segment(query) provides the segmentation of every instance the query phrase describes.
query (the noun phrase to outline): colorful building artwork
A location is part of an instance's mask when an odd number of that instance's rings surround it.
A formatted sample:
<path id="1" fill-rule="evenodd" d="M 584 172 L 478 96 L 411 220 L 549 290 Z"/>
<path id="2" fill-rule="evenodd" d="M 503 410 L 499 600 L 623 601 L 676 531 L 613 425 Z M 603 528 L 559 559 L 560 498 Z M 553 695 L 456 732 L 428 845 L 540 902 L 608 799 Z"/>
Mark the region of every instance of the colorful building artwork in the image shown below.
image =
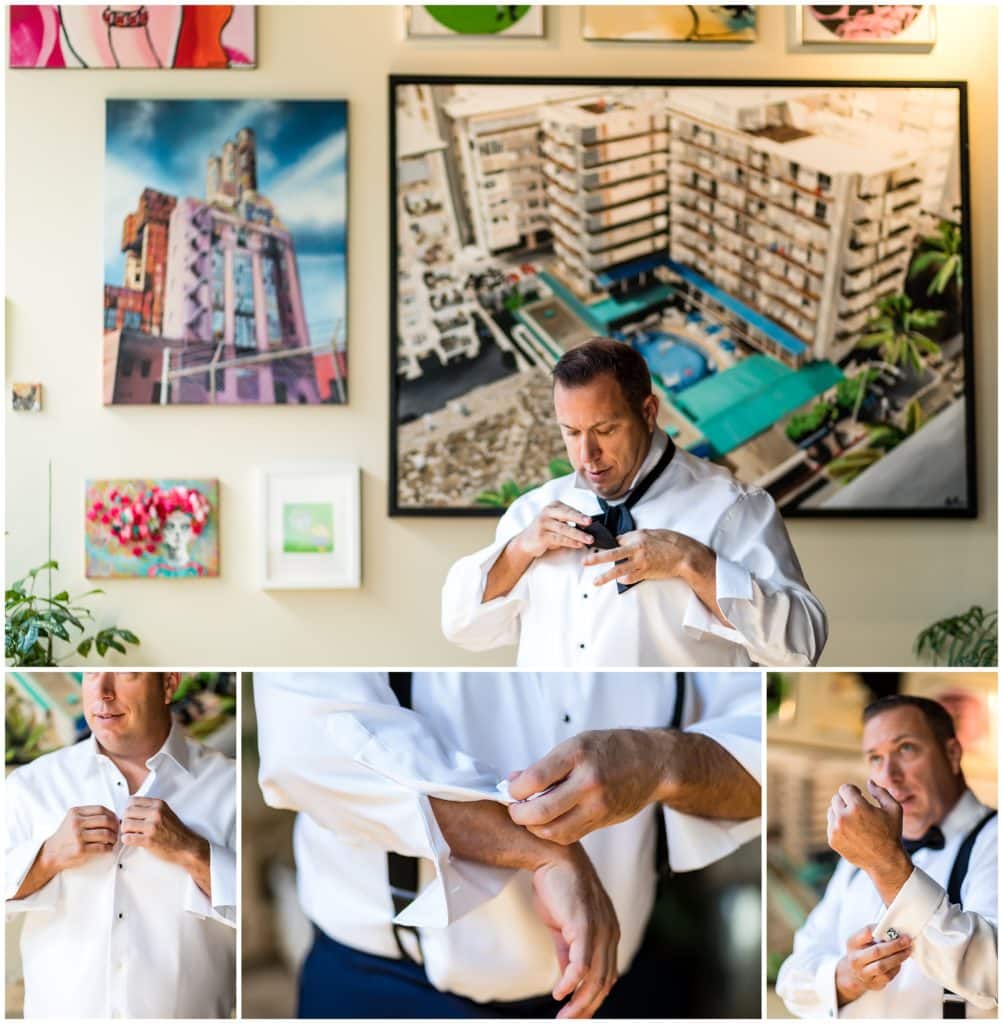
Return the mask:
<path id="1" fill-rule="evenodd" d="M 687 451 L 722 463 L 745 482 L 767 489 L 786 513 L 974 513 L 970 455 L 970 379 L 966 254 L 963 102 L 957 86 L 860 87 L 840 82 L 762 86 L 671 82 L 427 81 L 410 76 L 394 84 L 396 163 L 396 363 L 392 507 L 404 511 L 488 511 L 505 506 L 512 497 L 566 470 L 562 440 L 553 419 L 548 373 L 564 351 L 595 335 L 612 336 L 644 355 L 661 401 L 660 424 Z"/>
<path id="2" fill-rule="evenodd" d="M 86 577 L 91 578 L 129 578 L 134 577 L 167 578 L 219 576 L 218 482 L 213 480 L 165 479 L 161 480 L 101 480 L 88 482 L 85 501 Z"/>
<path id="3" fill-rule="evenodd" d="M 133 174 L 122 164 L 139 149 L 152 156 L 175 192 L 143 187 L 137 207 L 123 215 L 120 252 L 106 255 L 104 393 L 105 404 L 312 404 L 345 402 L 345 104 L 339 102 L 109 101 L 108 157 L 113 179 Z M 106 231 L 109 239 L 126 196 L 108 195 Z M 136 139 L 136 123 L 163 134 L 146 144 Z M 230 137 L 218 137 L 212 127 L 230 120 L 238 126 Z M 186 119 L 206 133 L 184 131 Z"/>
<path id="4" fill-rule="evenodd" d="M 9 6 L 9 67 L 14 68 L 70 69 L 79 68 L 217 69 L 252 68 L 256 65 L 255 5 L 107 5 L 49 5 L 17 4 Z"/>

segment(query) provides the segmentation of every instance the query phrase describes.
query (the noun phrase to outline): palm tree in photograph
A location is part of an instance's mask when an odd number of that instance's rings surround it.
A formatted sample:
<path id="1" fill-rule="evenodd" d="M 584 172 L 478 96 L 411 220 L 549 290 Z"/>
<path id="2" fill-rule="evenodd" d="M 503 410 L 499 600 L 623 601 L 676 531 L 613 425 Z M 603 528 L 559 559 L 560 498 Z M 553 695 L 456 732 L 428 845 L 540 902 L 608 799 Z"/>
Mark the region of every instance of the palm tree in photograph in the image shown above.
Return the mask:
<path id="1" fill-rule="evenodd" d="M 963 274 L 962 234 L 959 226 L 947 220 L 940 220 L 936 233 L 922 238 L 920 245 L 920 251 L 913 260 L 909 268 L 909 277 L 913 278 L 925 272 L 933 270 L 934 274 L 927 287 L 927 295 L 942 295 L 952 280 L 956 283 L 958 296 L 962 295 Z"/>
<path id="2" fill-rule="evenodd" d="M 936 326 L 943 313 L 937 310 L 915 309 L 909 297 L 903 294 L 883 297 L 877 302 L 878 315 L 869 322 L 866 334 L 859 340 L 856 347 L 863 350 L 879 349 L 882 360 L 894 366 L 910 367 L 918 372 L 923 369 L 923 356 L 936 356 L 940 354 L 940 346 L 923 332 Z"/>

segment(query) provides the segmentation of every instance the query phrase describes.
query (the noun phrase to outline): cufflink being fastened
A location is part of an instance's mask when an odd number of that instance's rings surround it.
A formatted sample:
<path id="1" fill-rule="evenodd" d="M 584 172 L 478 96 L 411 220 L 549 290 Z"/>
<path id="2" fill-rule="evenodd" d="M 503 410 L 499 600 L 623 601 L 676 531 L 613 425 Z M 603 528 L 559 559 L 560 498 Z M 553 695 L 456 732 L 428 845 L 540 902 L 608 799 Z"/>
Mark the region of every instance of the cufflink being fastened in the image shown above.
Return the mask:
<path id="1" fill-rule="evenodd" d="M 898 931 L 894 928 L 888 928 L 885 933 L 886 940 L 890 941 L 897 939 L 899 935 Z"/>

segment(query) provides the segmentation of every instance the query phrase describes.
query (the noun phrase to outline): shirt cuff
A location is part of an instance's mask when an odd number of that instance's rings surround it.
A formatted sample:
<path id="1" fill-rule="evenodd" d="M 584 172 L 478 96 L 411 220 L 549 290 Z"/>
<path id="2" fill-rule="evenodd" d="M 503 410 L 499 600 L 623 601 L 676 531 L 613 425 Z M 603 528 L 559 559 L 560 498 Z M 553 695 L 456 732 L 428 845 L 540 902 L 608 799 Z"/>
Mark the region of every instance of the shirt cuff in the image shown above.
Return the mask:
<path id="1" fill-rule="evenodd" d="M 61 873 L 57 874 L 38 890 L 21 899 L 13 899 L 35 861 L 45 840 L 29 839 L 13 847 L 5 852 L 5 907 L 8 918 L 17 913 L 42 910 L 52 910 L 58 905 L 61 895 L 62 882 Z"/>
<path id="2" fill-rule="evenodd" d="M 722 602 L 734 600 L 752 601 L 754 594 L 751 574 L 743 567 L 717 555 L 715 577 L 717 602 L 727 616 L 727 610 Z M 697 635 L 709 633 L 739 645 L 745 645 L 744 637 L 737 629 L 725 625 L 704 605 L 695 592 L 691 592 L 683 620 L 683 628 Z"/>
<path id="3" fill-rule="evenodd" d="M 835 1018 L 839 1017 L 838 998 L 836 986 L 836 971 L 840 957 L 831 955 L 822 958 L 815 974 L 815 989 L 824 1014 L 828 1018 Z"/>
<path id="4" fill-rule="evenodd" d="M 218 844 L 210 843 L 210 893 L 208 897 L 190 876 L 185 896 L 184 909 L 202 918 L 212 919 L 232 928 L 236 929 L 236 855 L 234 851 Z"/>
<path id="5" fill-rule="evenodd" d="M 512 538 L 506 538 L 461 559 L 450 568 L 442 593 L 442 629 L 447 639 L 473 650 L 489 649 L 497 645 L 517 642 L 517 623 L 513 621 L 513 604 L 523 602 L 528 596 L 529 566 L 509 592 L 486 602 L 482 601 L 490 570 Z"/>
<path id="6" fill-rule="evenodd" d="M 713 820 L 680 812 L 663 806 L 663 814 L 666 831 L 670 867 L 675 873 L 698 870 L 732 853 L 742 845 L 755 839 L 761 833 L 761 818 L 757 817 L 743 821 Z"/>
<path id="7" fill-rule="evenodd" d="M 886 940 L 903 934 L 916 941 L 937 908 L 946 897 L 945 890 L 921 869 L 914 867 L 912 872 L 878 922 L 873 932 L 876 939 Z M 890 930 L 896 934 L 890 935 Z"/>
<path id="8" fill-rule="evenodd" d="M 426 831 L 431 859 L 437 876 L 423 888 L 412 902 L 394 918 L 395 923 L 418 928 L 444 928 L 498 895 L 518 873 L 515 869 L 499 868 L 453 857 L 436 819 L 427 796 L 421 794 L 419 801 L 423 825 Z"/>

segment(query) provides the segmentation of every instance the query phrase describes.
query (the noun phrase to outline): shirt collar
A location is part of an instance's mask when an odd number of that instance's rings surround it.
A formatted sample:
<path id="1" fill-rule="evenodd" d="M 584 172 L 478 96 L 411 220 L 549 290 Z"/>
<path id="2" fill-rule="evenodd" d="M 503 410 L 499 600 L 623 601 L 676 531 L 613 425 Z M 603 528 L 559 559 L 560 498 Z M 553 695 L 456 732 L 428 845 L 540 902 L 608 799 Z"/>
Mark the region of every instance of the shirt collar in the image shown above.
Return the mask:
<path id="1" fill-rule="evenodd" d="M 154 770 L 165 759 L 170 759 L 187 774 L 190 774 L 189 763 L 189 753 L 187 740 L 182 729 L 176 721 L 172 721 L 172 725 L 167 738 L 161 748 L 146 761 L 147 768 Z M 93 732 L 85 742 L 88 748 L 90 756 L 87 761 L 96 769 L 102 758 L 110 760 L 99 748 Z"/>
<path id="2" fill-rule="evenodd" d="M 619 498 L 611 500 L 607 503 L 614 506 L 626 500 L 630 493 L 643 477 L 653 469 L 664 452 L 668 443 L 668 436 L 663 430 L 656 428 L 653 433 L 650 442 L 648 452 L 626 493 Z M 572 482 L 576 489 L 585 490 L 592 494 L 595 494 L 576 470 Z"/>
<path id="3" fill-rule="evenodd" d="M 960 835 L 967 835 L 989 809 L 981 803 L 970 789 L 966 789 L 959 798 L 955 804 L 939 824 L 946 841 Z"/>

